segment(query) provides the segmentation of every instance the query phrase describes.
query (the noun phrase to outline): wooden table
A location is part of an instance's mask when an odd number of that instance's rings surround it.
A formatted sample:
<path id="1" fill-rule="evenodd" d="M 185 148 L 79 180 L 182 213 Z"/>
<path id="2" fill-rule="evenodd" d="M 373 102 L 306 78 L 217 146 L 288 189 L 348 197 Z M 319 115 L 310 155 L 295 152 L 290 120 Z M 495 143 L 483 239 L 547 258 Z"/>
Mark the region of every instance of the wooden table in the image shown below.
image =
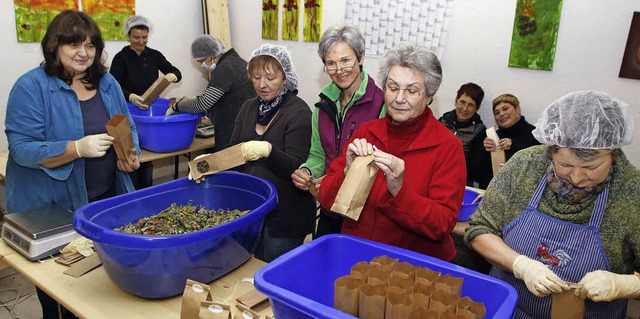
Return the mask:
<path id="1" fill-rule="evenodd" d="M 140 163 L 148 162 L 156 160 L 170 157 L 174 156 L 174 179 L 178 179 L 179 163 L 179 158 L 181 154 L 187 156 L 188 160 L 191 160 L 191 153 L 195 151 L 199 151 L 204 150 L 215 147 L 215 141 L 213 137 L 209 137 L 203 138 L 195 137 L 191 145 L 186 149 L 173 152 L 163 153 L 158 153 L 147 150 L 141 148 L 141 153 L 139 157 Z"/>
<path id="2" fill-rule="evenodd" d="M 143 319 L 152 318 L 156 319 L 169 318 L 173 319 L 180 318 L 181 296 L 155 300 L 141 298 L 130 294 L 118 288 L 108 277 L 102 266 L 80 277 L 76 278 L 62 273 L 67 267 L 59 264 L 49 258 L 44 262 L 31 262 L 0 240 L 0 260 L 4 260 L 18 272 L 80 318 L 101 319 L 123 318 L 130 319 Z M 235 312 L 235 298 L 251 290 L 253 286 L 248 282 L 241 281 L 245 278 L 253 278 L 256 271 L 263 267 L 265 262 L 252 258 L 233 271 L 209 284 L 215 301 L 227 301 Z M 269 315 L 273 312 L 267 303 L 260 309 L 259 314 Z"/>

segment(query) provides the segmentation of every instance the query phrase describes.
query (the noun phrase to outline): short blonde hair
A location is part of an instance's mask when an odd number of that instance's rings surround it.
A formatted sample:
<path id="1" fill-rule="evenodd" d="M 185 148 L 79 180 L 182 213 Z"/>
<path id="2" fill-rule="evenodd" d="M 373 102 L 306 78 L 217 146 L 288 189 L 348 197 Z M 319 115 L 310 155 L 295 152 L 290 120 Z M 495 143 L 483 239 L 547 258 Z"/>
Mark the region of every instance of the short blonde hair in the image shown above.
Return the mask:
<path id="1" fill-rule="evenodd" d="M 501 95 L 497 97 L 492 101 L 492 105 L 494 110 L 497 105 L 503 102 L 509 103 L 509 104 L 513 105 L 516 109 L 519 108 L 519 100 L 514 95 L 507 93 Z"/>

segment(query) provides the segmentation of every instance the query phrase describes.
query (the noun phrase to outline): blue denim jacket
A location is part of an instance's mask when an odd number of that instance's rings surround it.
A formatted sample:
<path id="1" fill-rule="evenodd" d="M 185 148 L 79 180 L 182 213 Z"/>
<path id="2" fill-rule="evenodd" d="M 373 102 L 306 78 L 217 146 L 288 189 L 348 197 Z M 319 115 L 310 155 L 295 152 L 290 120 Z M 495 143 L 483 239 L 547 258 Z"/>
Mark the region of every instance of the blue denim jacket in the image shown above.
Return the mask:
<path id="1" fill-rule="evenodd" d="M 9 213 L 54 204 L 66 209 L 74 210 L 86 204 L 88 200 L 85 179 L 84 159 L 81 158 L 51 169 L 38 165 L 43 159 L 63 154 L 68 141 L 78 140 L 84 136 L 83 123 L 79 100 L 74 91 L 61 79 L 45 75 L 42 64 L 21 76 L 14 85 L 9 95 L 5 120 L 5 133 L 8 139 L 9 155 L 6 171 L 6 205 Z M 107 72 L 101 79 L 99 87 L 103 102 L 110 117 L 119 114 L 127 116 L 130 124 L 136 151 L 140 153 L 136 128 L 130 115 L 120 87 L 114 78 Z M 116 193 L 121 194 L 135 190 L 127 172 L 116 170 Z"/>

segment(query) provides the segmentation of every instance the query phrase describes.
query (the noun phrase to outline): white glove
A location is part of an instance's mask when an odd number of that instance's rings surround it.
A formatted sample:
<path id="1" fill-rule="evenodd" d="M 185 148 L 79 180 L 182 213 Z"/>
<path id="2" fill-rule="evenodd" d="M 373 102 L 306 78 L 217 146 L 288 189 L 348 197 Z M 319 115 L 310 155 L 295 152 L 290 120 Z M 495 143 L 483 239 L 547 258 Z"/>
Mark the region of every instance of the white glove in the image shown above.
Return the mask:
<path id="1" fill-rule="evenodd" d="M 178 112 L 177 112 L 174 105 L 178 103 L 172 98 L 169 104 L 166 113 L 165 111 L 165 116 L 169 116 L 172 115 L 180 113 Z"/>
<path id="2" fill-rule="evenodd" d="M 75 141 L 75 145 L 77 153 L 79 157 L 93 158 L 100 157 L 104 156 L 109 148 L 113 144 L 114 138 L 105 133 L 101 134 L 89 135 L 84 137 L 79 140 Z"/>
<path id="3" fill-rule="evenodd" d="M 268 157 L 271 151 L 271 143 L 264 141 L 249 141 L 245 142 L 241 145 L 241 149 L 245 160 L 248 161 L 253 161 Z"/>
<path id="4" fill-rule="evenodd" d="M 582 284 L 582 288 L 576 289 L 575 294 L 583 299 L 588 298 L 596 302 L 605 301 L 610 301 L 623 298 L 636 298 L 640 296 L 640 278 L 632 274 L 626 275 L 616 274 L 608 271 L 600 270 L 587 273 L 578 284 Z"/>
<path id="5" fill-rule="evenodd" d="M 203 181 L 205 180 L 205 175 L 202 175 L 199 179 L 195 179 L 195 182 L 198 184 Z M 190 169 L 188 175 L 188 180 L 194 180 L 193 174 L 192 173 Z M 194 158 L 193 161 L 194 161 L 211 154 L 203 154 Z"/>
<path id="6" fill-rule="evenodd" d="M 173 73 L 169 73 L 164 75 L 165 79 L 171 83 L 175 83 L 177 80 L 177 76 Z"/>
<path id="7" fill-rule="evenodd" d="M 524 255 L 519 255 L 514 261 L 512 266 L 515 277 L 524 281 L 528 290 L 538 297 L 543 297 L 553 293 L 559 293 L 563 290 L 568 290 L 570 289 L 569 285 L 555 274 L 546 266 L 541 262 L 531 259 Z"/>
<path id="8" fill-rule="evenodd" d="M 143 110 L 145 110 L 149 108 L 149 106 L 145 104 L 141 103 L 143 102 L 143 98 L 138 95 L 131 93 L 129 96 L 129 102 L 130 102 L 139 108 Z"/>

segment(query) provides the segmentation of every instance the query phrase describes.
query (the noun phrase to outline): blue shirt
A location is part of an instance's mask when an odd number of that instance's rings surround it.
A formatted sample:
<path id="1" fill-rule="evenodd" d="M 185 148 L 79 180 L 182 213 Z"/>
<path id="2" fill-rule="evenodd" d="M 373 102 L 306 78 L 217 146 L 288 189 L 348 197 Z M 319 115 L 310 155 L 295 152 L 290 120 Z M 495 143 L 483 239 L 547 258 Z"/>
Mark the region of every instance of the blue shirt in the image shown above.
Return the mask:
<path id="1" fill-rule="evenodd" d="M 9 95 L 5 120 L 5 131 L 9 146 L 9 155 L 6 171 L 6 205 L 9 213 L 54 204 L 66 209 L 74 210 L 88 203 L 87 191 L 85 181 L 85 160 L 81 158 L 54 168 L 46 168 L 38 164 L 44 159 L 64 154 L 67 142 L 77 140 L 84 136 L 83 121 L 78 96 L 62 79 L 45 75 L 42 64 L 21 76 L 14 85 Z M 130 115 L 120 87 L 113 77 L 107 73 L 102 78 L 98 87 L 104 105 L 110 118 L 119 113 L 128 117 L 136 150 L 140 153 L 136 128 Z M 116 193 L 121 194 L 135 190 L 127 173 L 117 169 L 116 178 Z"/>

